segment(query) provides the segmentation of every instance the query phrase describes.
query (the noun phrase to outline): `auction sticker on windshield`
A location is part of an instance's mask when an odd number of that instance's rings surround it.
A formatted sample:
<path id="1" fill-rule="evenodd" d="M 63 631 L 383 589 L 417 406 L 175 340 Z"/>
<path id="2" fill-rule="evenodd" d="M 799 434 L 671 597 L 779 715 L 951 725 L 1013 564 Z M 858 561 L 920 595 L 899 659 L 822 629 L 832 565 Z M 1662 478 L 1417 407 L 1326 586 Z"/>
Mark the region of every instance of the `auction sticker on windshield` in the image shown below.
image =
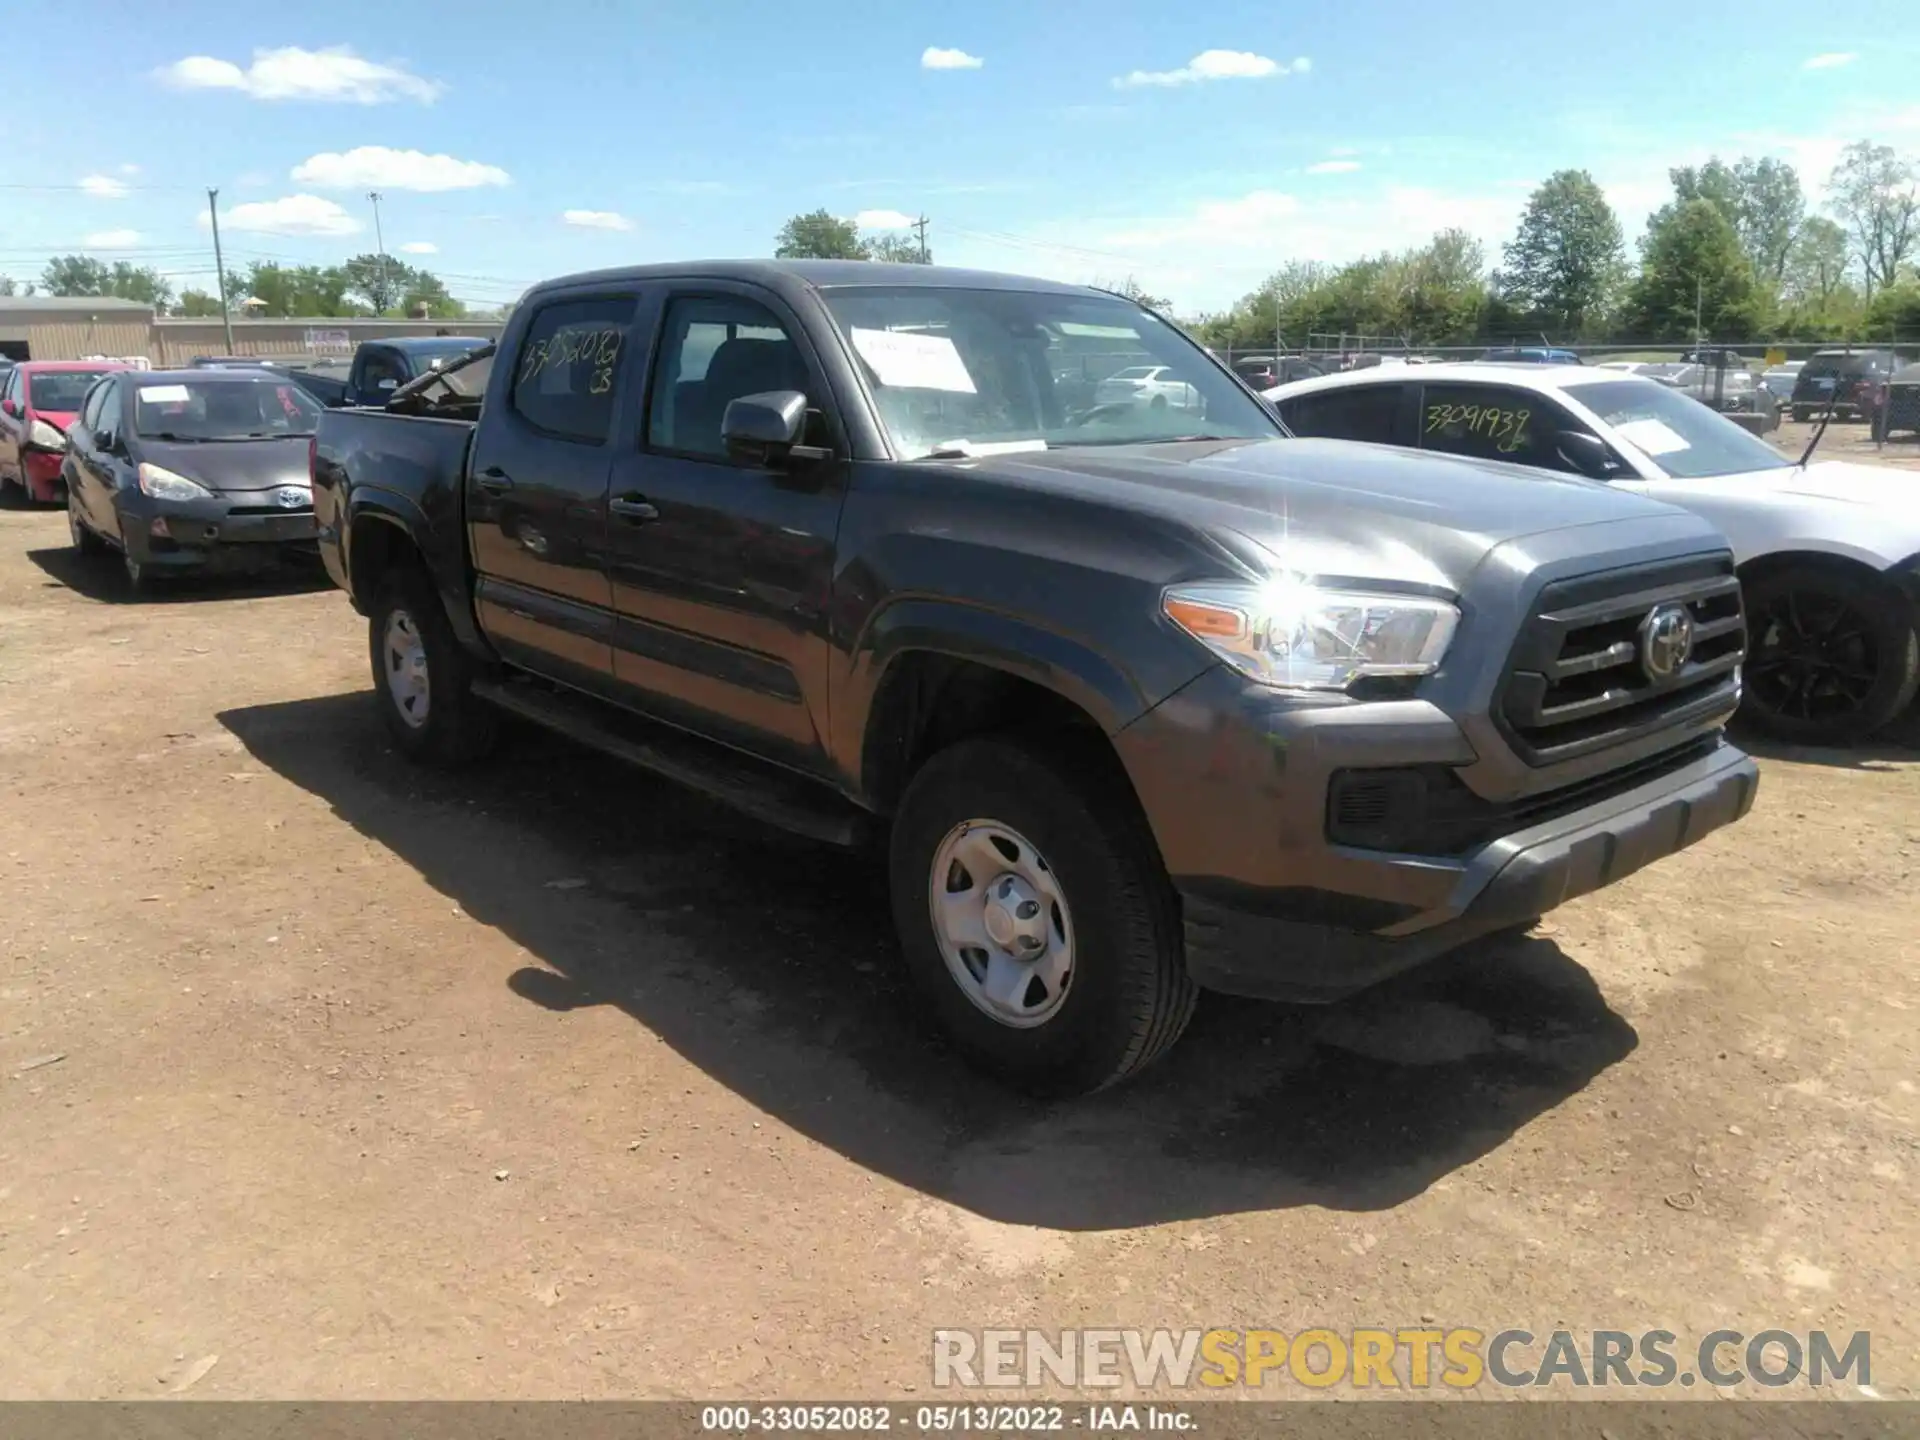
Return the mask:
<path id="1" fill-rule="evenodd" d="M 141 403 L 156 404 L 182 404 L 190 402 L 190 393 L 185 385 L 164 385 L 144 387 L 136 392 Z"/>
<path id="2" fill-rule="evenodd" d="M 1691 448 L 1689 442 L 1658 418 L 1644 418 L 1619 423 L 1614 427 L 1617 434 L 1648 455 L 1655 457 Z"/>
<path id="3" fill-rule="evenodd" d="M 978 391 L 953 341 L 948 337 L 855 327 L 850 328 L 851 341 L 884 386 L 973 394 Z"/>

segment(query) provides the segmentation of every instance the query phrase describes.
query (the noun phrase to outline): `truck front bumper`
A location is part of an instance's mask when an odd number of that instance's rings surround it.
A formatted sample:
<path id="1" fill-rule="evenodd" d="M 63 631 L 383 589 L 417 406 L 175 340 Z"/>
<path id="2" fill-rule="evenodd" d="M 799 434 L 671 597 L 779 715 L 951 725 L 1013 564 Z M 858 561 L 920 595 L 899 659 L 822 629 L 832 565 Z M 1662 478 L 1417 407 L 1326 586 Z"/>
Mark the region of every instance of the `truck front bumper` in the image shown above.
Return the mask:
<path id="1" fill-rule="evenodd" d="M 1758 792 L 1758 768 L 1741 750 L 1707 735 L 1623 771 L 1617 784 L 1603 772 L 1563 791 L 1534 796 L 1535 816 L 1459 854 L 1427 855 L 1361 848 L 1329 839 L 1330 779 L 1344 767 L 1466 766 L 1476 758 L 1460 730 L 1440 711 L 1415 701 L 1361 706 L 1303 705 L 1267 698 L 1221 707 L 1228 682 L 1202 679 L 1201 694 L 1178 696 L 1116 737 L 1182 901 L 1187 967 L 1204 988 L 1258 998 L 1313 1002 L 1334 1001 L 1480 937 L 1531 922 L 1565 902 L 1605 887 L 1745 816 Z M 1178 733 L 1198 727 L 1213 732 L 1205 741 Z"/>

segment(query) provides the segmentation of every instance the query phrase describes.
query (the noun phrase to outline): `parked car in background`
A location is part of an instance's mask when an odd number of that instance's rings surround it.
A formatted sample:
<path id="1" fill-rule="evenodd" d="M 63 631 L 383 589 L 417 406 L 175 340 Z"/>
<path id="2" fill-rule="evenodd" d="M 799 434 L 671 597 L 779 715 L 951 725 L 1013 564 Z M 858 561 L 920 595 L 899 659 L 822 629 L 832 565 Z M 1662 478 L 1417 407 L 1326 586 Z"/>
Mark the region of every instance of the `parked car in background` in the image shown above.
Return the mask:
<path id="1" fill-rule="evenodd" d="M 1685 351 L 1680 358 L 1685 362 L 1696 364 L 1712 369 L 1723 369 L 1730 372 L 1750 370 L 1750 362 L 1735 351 L 1722 347 L 1701 347 Z"/>
<path id="2" fill-rule="evenodd" d="M 342 403 L 353 405 L 383 405 L 396 390 L 425 374 L 464 357 L 492 342 L 480 336 L 415 336 L 363 341 L 355 350 L 346 379 Z"/>
<path id="3" fill-rule="evenodd" d="M 1730 554 L 1706 521 L 1641 497 L 1501 466 L 1287 438 L 1274 414 L 1173 326 L 1129 301 L 1090 289 L 918 265 L 798 261 L 691 263 L 595 273 L 534 286 L 511 313 L 497 354 L 424 379 L 386 407 L 324 411 L 312 456 L 322 560 L 365 620 L 374 699 L 394 748 L 425 763 L 480 762 L 501 711 L 541 724 L 823 842 L 882 845 L 905 970 L 962 1054 L 1009 1082 L 1049 1093 L 1095 1090 L 1142 1068 L 1178 1040 L 1200 990 L 1330 1000 L 1618 879 L 1744 814 L 1757 769 L 1720 732 L 1737 699 L 1744 630 Z M 1045 387 L 1068 343 L 1092 330 L 1139 378 L 1191 389 L 1187 411 L 1124 403 L 1069 413 Z M 1637 624 L 1651 605 L 1662 627 L 1645 676 L 1638 641 L 1596 665 L 1583 647 Z M 1675 667 L 1671 631 L 1691 623 L 1695 660 Z M 1624 693 L 1595 707 L 1594 682 L 1610 677 Z M 489 383 L 476 405 L 464 374 L 485 366 Z"/>
<path id="4" fill-rule="evenodd" d="M 302 355 L 290 357 L 200 356 L 190 361 L 190 367 L 197 369 L 264 369 L 272 373 L 286 375 L 324 406 L 347 404 L 349 360 L 344 358 L 325 358 Z"/>
<path id="5" fill-rule="evenodd" d="M 1786 361 L 1781 365 L 1768 368 L 1760 377 L 1760 383 L 1779 407 L 1790 403 L 1795 382 L 1806 361 Z"/>
<path id="6" fill-rule="evenodd" d="M 1546 367 L 1500 372 L 1464 363 L 1401 376 L 1353 375 L 1306 381 L 1267 394 L 1295 434 L 1362 440 L 1533 466 L 1537 472 L 1581 475 L 1692 510 L 1721 529 L 1732 544 L 1745 594 L 1751 637 L 1742 714 L 1759 729 L 1787 740 L 1828 743 L 1856 740 L 1883 726 L 1913 699 L 1920 673 L 1920 487 L 1909 474 L 1879 466 L 1815 460 L 1803 467 L 1680 389 L 1599 369 Z"/>
<path id="7" fill-rule="evenodd" d="M 1095 406 L 1131 405 L 1154 409 L 1172 409 L 1184 411 L 1197 408 L 1200 402 L 1200 391 L 1174 368 L 1165 366 L 1133 366 L 1116 371 L 1096 385 L 1094 395 Z"/>
<path id="8" fill-rule="evenodd" d="M 1881 350 L 1829 349 L 1817 352 L 1798 373 L 1790 399 L 1794 421 L 1804 423 L 1817 418 L 1831 406 L 1834 419 L 1865 419 L 1874 403 L 1876 391 L 1901 365 L 1894 352 Z"/>
<path id="9" fill-rule="evenodd" d="M 1885 439 L 1901 433 L 1920 433 L 1920 364 L 1913 364 L 1895 372 L 1887 382 L 1879 426 L 1879 438 Z"/>
<path id="10" fill-rule="evenodd" d="M 18 486 L 28 501 L 46 503 L 60 500 L 62 458 L 68 446 L 68 431 L 90 386 L 102 376 L 126 366 L 93 362 L 26 361 L 12 367 L 0 387 L 0 489 Z"/>
<path id="11" fill-rule="evenodd" d="M 70 535 L 75 549 L 87 556 L 117 550 L 131 586 L 139 589 L 158 576 L 191 571 L 252 569 L 281 558 L 290 550 L 313 553 L 315 534 L 307 446 L 323 408 L 290 378 L 260 368 L 207 368 L 127 373 L 106 377 L 87 393 L 64 462 Z"/>
<path id="12" fill-rule="evenodd" d="M 1654 367 L 1650 362 L 1618 361 L 1603 361 L 1595 364 L 1592 368 L 1610 370 L 1631 374 L 1640 374 Z"/>
<path id="13" fill-rule="evenodd" d="M 1582 361 L 1578 354 L 1571 350 L 1549 347 L 1495 347 L 1488 350 L 1481 358 L 1483 362 L 1502 363 L 1553 364 L 1582 365 Z"/>
<path id="14" fill-rule="evenodd" d="M 1263 390 L 1274 386 L 1328 373 L 1324 367 L 1309 358 L 1301 356 L 1252 356 L 1235 360 L 1231 367 L 1240 378 L 1257 390 Z"/>
<path id="15" fill-rule="evenodd" d="M 1688 366 L 1683 376 L 1662 382 L 1725 415 L 1740 417 L 1743 427 L 1754 433 L 1768 433 L 1779 428 L 1779 408 L 1770 393 L 1759 385 L 1757 377 L 1747 370 L 1720 370 L 1715 367 L 1695 364 Z"/>

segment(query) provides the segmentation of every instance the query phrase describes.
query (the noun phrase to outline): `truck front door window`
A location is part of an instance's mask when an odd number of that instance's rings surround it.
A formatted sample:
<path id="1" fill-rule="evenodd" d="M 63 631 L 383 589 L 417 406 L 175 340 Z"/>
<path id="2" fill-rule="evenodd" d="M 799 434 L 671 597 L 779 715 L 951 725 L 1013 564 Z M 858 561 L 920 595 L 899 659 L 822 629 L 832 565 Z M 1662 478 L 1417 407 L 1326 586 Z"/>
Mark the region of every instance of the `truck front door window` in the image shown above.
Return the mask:
<path id="1" fill-rule="evenodd" d="M 650 401 L 646 443 L 650 449 L 719 460 L 727 457 L 721 429 L 727 403 L 742 396 L 771 391 L 810 391 L 805 361 L 784 327 L 766 307 L 742 297 L 684 297 L 671 304 Z"/>

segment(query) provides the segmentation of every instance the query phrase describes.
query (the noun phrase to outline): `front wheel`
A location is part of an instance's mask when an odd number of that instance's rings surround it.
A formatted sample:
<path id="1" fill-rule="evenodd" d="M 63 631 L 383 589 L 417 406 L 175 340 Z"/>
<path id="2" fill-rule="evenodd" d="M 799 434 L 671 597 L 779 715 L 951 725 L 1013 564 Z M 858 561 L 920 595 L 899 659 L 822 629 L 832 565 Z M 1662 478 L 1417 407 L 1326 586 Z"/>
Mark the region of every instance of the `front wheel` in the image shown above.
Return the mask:
<path id="1" fill-rule="evenodd" d="M 496 713 L 470 691 L 476 668 L 453 633 L 438 596 L 422 574 L 408 569 L 391 578 L 369 619 L 369 652 L 377 701 L 389 732 L 397 746 L 411 758 L 434 764 L 457 765 L 480 758 L 492 747 L 496 730 Z"/>
<path id="2" fill-rule="evenodd" d="M 1176 1041 L 1191 1018 L 1198 991 L 1187 974 L 1175 897 L 1146 826 L 1120 776 L 1110 776 L 1064 747 L 992 736 L 961 742 L 933 757 L 914 778 L 895 817 L 890 848 L 892 907 L 908 970 L 936 1019 L 970 1062 L 1020 1089 L 1051 1095 L 1083 1094 L 1112 1084 L 1148 1065 Z"/>
<path id="3" fill-rule="evenodd" d="M 1791 408 L 1794 422 L 1802 424 L 1810 423 L 1813 416 L 1812 410 L 1806 407 L 1796 406 Z"/>
<path id="4" fill-rule="evenodd" d="M 1746 588 L 1749 641 L 1742 716 L 1760 732 L 1788 742 L 1847 745 L 1883 727 L 1911 701 L 1920 682 L 1920 645 L 1910 608 L 1900 596 L 1874 577 L 1799 565 L 1764 577 Z"/>

